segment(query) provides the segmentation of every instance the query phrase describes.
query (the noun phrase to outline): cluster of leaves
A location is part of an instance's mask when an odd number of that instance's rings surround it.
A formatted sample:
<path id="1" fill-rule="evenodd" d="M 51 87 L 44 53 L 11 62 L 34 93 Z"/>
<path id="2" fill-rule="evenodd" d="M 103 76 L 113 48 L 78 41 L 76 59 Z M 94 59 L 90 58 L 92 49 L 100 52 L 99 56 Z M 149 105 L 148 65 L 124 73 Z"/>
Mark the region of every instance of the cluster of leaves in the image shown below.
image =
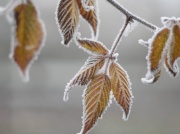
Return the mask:
<path id="1" fill-rule="evenodd" d="M 172 18 L 162 17 L 161 19 L 163 26 L 163 27 L 156 30 L 152 38 L 147 41 L 149 42 L 145 42 L 141 40 L 140 43 L 148 47 L 149 50 L 147 58 L 148 62 L 148 71 L 145 78 L 142 79 L 142 82 L 147 83 L 152 83 L 156 82 L 159 78 L 161 74 L 161 69 L 163 64 L 169 74 L 174 77 L 178 75 L 179 69 L 177 63 L 177 61 L 180 56 L 180 19 L 177 19 L 173 17 Z"/>
<path id="2" fill-rule="evenodd" d="M 117 62 L 117 58 L 118 54 L 115 53 L 122 36 L 127 29 L 128 24 L 135 20 L 153 29 L 155 35 L 146 42 L 140 39 L 139 43 L 145 45 L 148 49 L 147 62 L 148 60 L 148 71 L 145 78 L 141 79 L 143 83 L 153 83 L 157 81 L 161 74 L 161 69 L 163 64 L 169 74 L 174 77 L 178 75 L 179 69 L 177 65 L 177 61 L 180 56 L 180 19 L 162 17 L 161 22 L 162 20 L 163 27 L 159 28 L 146 22 L 142 19 L 135 16 L 119 5 L 118 8 L 125 14 L 126 18 L 125 24 L 122 27 L 115 41 L 112 45 L 111 49 L 107 49 L 104 44 L 98 41 L 97 42 L 99 22 L 97 0 L 60 0 L 56 12 L 56 18 L 58 27 L 63 40 L 61 44 L 68 46 L 73 39 L 79 48 L 82 49 L 90 55 L 85 63 L 79 71 L 67 85 L 64 94 L 64 101 L 68 101 L 69 90 L 75 86 L 85 86 L 83 97 L 83 115 L 82 128 L 80 134 L 85 134 L 91 130 L 110 104 L 113 98 L 121 108 L 123 112 L 123 119 L 126 120 L 128 119 L 132 103 L 133 96 L 131 90 L 131 84 L 127 72 Z M 13 31 L 11 59 L 17 64 L 21 71 L 22 76 L 28 81 L 28 75 L 29 69 L 32 63 L 37 57 L 44 43 L 46 34 L 45 35 L 44 25 L 39 16 L 39 14 L 32 0 L 13 0 L 7 7 L 0 9 L 0 15 L 6 14 L 11 21 Z M 79 25 L 79 20 L 81 16 L 86 22 L 87 20 L 92 32 L 92 39 L 81 39 L 77 33 Z M 113 0 L 106 0 L 115 6 L 118 3 Z"/>
<path id="3" fill-rule="evenodd" d="M 57 9 L 57 20 L 59 27 L 60 32 L 63 39 L 62 45 L 68 45 L 70 41 L 74 38 L 77 45 L 86 52 L 90 54 L 90 56 L 86 62 L 72 80 L 67 84 L 64 95 L 64 100 L 67 101 L 68 99 L 69 90 L 73 87 L 78 85 L 82 86 L 86 86 L 83 96 L 83 120 L 82 129 L 80 134 L 84 134 L 88 132 L 96 123 L 98 119 L 102 117 L 102 115 L 110 103 L 112 98 L 114 98 L 116 102 L 120 105 L 124 114 L 122 119 L 127 120 L 129 115 L 133 97 L 131 91 L 131 84 L 128 75 L 124 69 L 117 63 L 117 56 L 113 51 L 109 50 L 100 42 L 96 40 L 92 39 L 81 39 L 77 33 L 77 29 L 79 20 L 79 16 L 81 16 L 89 23 L 91 28 L 93 32 L 94 37 L 97 36 L 98 30 L 99 19 L 97 17 L 97 2 L 94 0 L 90 0 L 86 3 L 80 0 L 61 0 Z"/>

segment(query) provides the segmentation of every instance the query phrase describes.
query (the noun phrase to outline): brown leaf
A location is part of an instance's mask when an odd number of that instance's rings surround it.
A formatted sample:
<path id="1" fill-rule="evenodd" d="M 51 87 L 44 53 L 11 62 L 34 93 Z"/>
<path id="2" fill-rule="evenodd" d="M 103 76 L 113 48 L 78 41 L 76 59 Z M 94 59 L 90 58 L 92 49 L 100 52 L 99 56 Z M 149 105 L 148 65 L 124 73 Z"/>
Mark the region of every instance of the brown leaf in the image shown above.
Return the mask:
<path id="1" fill-rule="evenodd" d="M 88 85 L 86 90 L 84 94 L 84 100 L 83 125 L 81 132 L 81 134 L 86 134 L 96 123 L 98 118 L 101 117 L 101 116 L 108 104 L 109 100 L 111 87 L 111 83 L 108 76 L 104 74 L 100 74 L 93 77 L 92 80 L 89 85 Z"/>
<path id="2" fill-rule="evenodd" d="M 42 44 L 44 36 L 42 25 L 42 24 L 39 19 L 37 11 L 33 4 L 30 0 L 28 0 L 26 4 L 21 4 L 17 6 L 14 10 L 14 15 L 16 24 L 15 35 L 15 39 L 14 50 L 13 55 L 12 55 L 14 60 L 18 65 L 22 72 L 25 77 L 28 77 L 27 70 L 28 69 L 31 62 L 36 58 Z"/>
<path id="3" fill-rule="evenodd" d="M 85 20 L 90 24 L 93 30 L 95 37 L 97 34 L 98 22 L 97 13 L 96 4 L 96 0 L 89 0 L 88 4 L 86 5 L 91 6 L 95 8 L 92 10 L 86 11 L 83 6 L 81 0 L 77 0 L 78 5 L 79 7 L 80 13 Z"/>
<path id="4" fill-rule="evenodd" d="M 133 98 L 131 91 L 131 83 L 130 83 L 128 75 L 124 69 L 118 64 L 113 62 L 110 66 L 110 76 L 112 87 L 112 91 L 115 98 L 115 99 L 120 106 L 122 107 L 124 114 L 123 118 L 126 119 L 127 119 L 130 112 L 130 110 L 132 102 L 132 96 Z"/>
<path id="5" fill-rule="evenodd" d="M 166 54 L 165 63 L 165 67 L 167 71 L 168 72 L 170 72 L 168 73 L 174 77 L 178 75 L 176 74 L 179 72 L 174 71 L 177 70 L 178 67 L 177 66 L 176 64 L 175 67 L 176 68 L 175 70 L 173 69 L 171 67 L 169 63 L 169 59 Z"/>
<path id="6" fill-rule="evenodd" d="M 159 67 L 160 62 L 162 62 L 161 59 L 162 61 L 164 49 L 170 33 L 170 30 L 167 28 L 163 28 L 163 29 L 159 31 L 153 40 L 151 46 L 150 44 L 148 59 L 149 64 L 150 62 L 149 67 L 150 71 L 152 72 L 158 69 Z"/>
<path id="7" fill-rule="evenodd" d="M 61 34 L 62 32 L 63 39 L 63 43 L 64 45 L 68 45 L 68 44 L 73 37 L 74 34 L 79 22 L 79 13 L 78 9 L 77 0 L 61 0 L 58 7 L 57 12 L 57 16 L 58 22 L 60 29 Z"/>
<path id="8" fill-rule="evenodd" d="M 178 72 L 178 69 L 176 61 L 177 61 L 177 60 L 180 56 L 180 27 L 177 25 L 176 24 L 173 28 L 173 36 L 172 43 L 170 45 L 170 49 L 168 54 L 169 62 L 171 69 L 175 71 L 173 72 Z"/>
<path id="9" fill-rule="evenodd" d="M 103 59 L 100 57 L 90 57 L 85 64 L 80 70 L 68 84 L 67 84 L 64 95 L 64 99 L 65 101 L 68 100 L 68 94 L 70 89 L 75 86 L 79 85 L 83 86 L 81 85 L 87 85 L 90 80 L 96 73 L 99 69 L 101 69 L 104 64 L 104 59 Z"/>
<path id="10" fill-rule="evenodd" d="M 103 55 L 109 54 L 107 53 L 109 52 L 108 49 L 100 42 L 86 39 L 77 39 L 78 42 L 82 49 L 84 49 L 86 51 L 90 52 L 91 55 L 91 53 L 96 55 L 98 54 Z"/>

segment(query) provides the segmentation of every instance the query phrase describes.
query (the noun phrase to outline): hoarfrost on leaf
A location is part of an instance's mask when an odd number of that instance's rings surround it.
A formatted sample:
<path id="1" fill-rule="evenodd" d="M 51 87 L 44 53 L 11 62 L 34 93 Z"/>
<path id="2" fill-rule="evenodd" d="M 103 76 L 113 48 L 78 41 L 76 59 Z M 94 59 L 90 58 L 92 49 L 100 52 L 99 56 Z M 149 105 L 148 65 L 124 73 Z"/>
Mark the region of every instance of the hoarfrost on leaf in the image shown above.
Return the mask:
<path id="1" fill-rule="evenodd" d="M 12 46 L 12 51 L 10 55 L 10 57 L 17 65 L 21 72 L 24 81 L 28 81 L 29 79 L 29 70 L 32 64 L 37 58 L 38 54 L 39 54 L 42 47 L 44 45 L 46 33 L 45 32 L 44 25 L 39 16 L 39 14 L 36 7 L 34 5 L 32 1 L 29 0 L 25 3 L 23 3 L 18 5 L 14 8 L 12 12 L 13 12 L 14 18 L 13 17 L 14 24 L 12 27 L 13 31 Z"/>
<path id="2" fill-rule="evenodd" d="M 159 79 L 161 72 L 162 65 L 164 65 L 164 66 L 166 70 L 170 75 L 174 77 L 178 75 L 179 69 L 176 62 L 179 59 L 180 55 L 180 30 L 179 19 L 177 19 L 174 17 L 171 18 L 163 17 L 162 16 L 161 20 L 164 27 L 163 27 L 155 32 L 153 36 L 147 43 L 141 40 L 139 42 L 142 44 L 148 45 L 148 49 L 149 49 L 147 58 L 148 62 L 148 71 L 145 78 L 142 79 L 142 82 L 145 83 L 153 83 L 157 81 Z"/>

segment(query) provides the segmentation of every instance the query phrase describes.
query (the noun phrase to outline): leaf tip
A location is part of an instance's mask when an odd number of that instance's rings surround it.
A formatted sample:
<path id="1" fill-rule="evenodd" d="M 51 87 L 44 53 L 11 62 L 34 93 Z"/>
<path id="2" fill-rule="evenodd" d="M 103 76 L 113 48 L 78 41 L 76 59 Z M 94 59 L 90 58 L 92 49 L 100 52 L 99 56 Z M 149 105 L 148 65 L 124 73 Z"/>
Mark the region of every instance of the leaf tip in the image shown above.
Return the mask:
<path id="1" fill-rule="evenodd" d="M 22 70 L 20 67 L 20 72 L 22 79 L 23 82 L 29 82 L 29 71 L 26 69 Z"/>

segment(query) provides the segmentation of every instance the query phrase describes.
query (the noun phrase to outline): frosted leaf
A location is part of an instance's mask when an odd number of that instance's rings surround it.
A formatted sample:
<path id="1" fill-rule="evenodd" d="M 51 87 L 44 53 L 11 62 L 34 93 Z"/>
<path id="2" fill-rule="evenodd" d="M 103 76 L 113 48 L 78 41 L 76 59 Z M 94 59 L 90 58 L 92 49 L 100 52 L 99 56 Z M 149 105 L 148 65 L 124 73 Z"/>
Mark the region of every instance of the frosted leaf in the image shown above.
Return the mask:
<path id="1" fill-rule="evenodd" d="M 56 19 L 59 29 L 59 31 L 63 39 L 63 45 L 69 45 L 70 42 L 73 38 L 75 32 L 76 32 L 79 22 L 79 14 L 77 0 L 60 0 L 57 7 L 56 15 Z"/>
<path id="2" fill-rule="evenodd" d="M 94 10 L 94 7 L 90 5 L 88 5 L 91 0 L 81 0 L 82 4 L 84 9 L 89 12 L 90 10 Z"/>
<path id="3" fill-rule="evenodd" d="M 95 76 L 94 76 L 89 84 L 86 89 L 83 96 L 83 118 L 82 124 L 83 123 L 82 129 L 80 133 L 81 134 L 85 134 L 92 129 L 97 122 L 98 118 L 101 118 L 105 110 L 108 105 L 108 103 L 110 98 L 111 84 L 110 80 L 108 76 L 104 74 L 99 74 Z"/>
<path id="4" fill-rule="evenodd" d="M 94 56 L 90 57 L 79 71 L 67 85 L 64 93 L 64 101 L 67 101 L 68 99 L 69 92 L 72 87 L 79 85 L 87 85 L 91 79 L 96 73 L 103 65 L 104 63 L 104 59 L 101 58 L 103 57 L 92 57 Z"/>
<path id="5" fill-rule="evenodd" d="M 161 70 L 154 72 L 148 72 L 146 75 L 146 77 L 141 79 L 142 83 L 147 84 L 151 84 L 156 82 L 159 78 L 161 74 Z"/>
<path id="6" fill-rule="evenodd" d="M 126 71 L 117 63 L 113 62 L 114 63 L 111 63 L 109 71 L 110 71 L 110 75 L 111 85 L 113 86 L 111 86 L 114 97 L 117 104 L 121 106 L 123 113 L 123 118 L 124 120 L 128 120 L 129 115 L 132 103 L 132 100 L 133 96 L 131 90 L 131 83 L 129 79 L 129 77 Z"/>
<path id="7" fill-rule="evenodd" d="M 107 55 L 109 51 L 108 50 L 105 46 L 106 45 L 104 45 L 100 42 L 89 39 L 82 39 L 78 37 L 76 43 L 79 47 L 79 48 L 83 49 L 83 50 L 91 55 L 98 56 L 96 55 L 100 55 L 104 56 L 102 55 Z"/>
<path id="8" fill-rule="evenodd" d="M 21 76 L 23 77 L 23 81 L 25 81 L 25 82 L 29 80 L 29 70 L 32 64 L 39 54 L 41 50 L 44 45 L 45 39 L 46 34 L 43 22 L 42 21 L 39 16 L 37 9 L 31 1 L 27 1 L 27 3 L 24 3 L 17 5 L 13 11 L 14 16 L 12 20 L 13 20 L 13 25 L 12 30 L 13 28 L 12 41 L 12 47 L 10 57 L 16 64 L 21 72 Z"/>
<path id="9" fill-rule="evenodd" d="M 93 39 L 97 39 L 99 31 L 99 23 L 98 8 L 98 4 L 96 0 L 89 0 L 87 4 L 89 5 L 87 6 L 91 6 L 94 8 L 89 10 L 88 11 L 84 9 L 84 8 L 81 2 L 78 2 L 79 10 L 80 14 L 85 21 L 87 21 L 90 27 L 92 34 L 91 34 Z"/>

